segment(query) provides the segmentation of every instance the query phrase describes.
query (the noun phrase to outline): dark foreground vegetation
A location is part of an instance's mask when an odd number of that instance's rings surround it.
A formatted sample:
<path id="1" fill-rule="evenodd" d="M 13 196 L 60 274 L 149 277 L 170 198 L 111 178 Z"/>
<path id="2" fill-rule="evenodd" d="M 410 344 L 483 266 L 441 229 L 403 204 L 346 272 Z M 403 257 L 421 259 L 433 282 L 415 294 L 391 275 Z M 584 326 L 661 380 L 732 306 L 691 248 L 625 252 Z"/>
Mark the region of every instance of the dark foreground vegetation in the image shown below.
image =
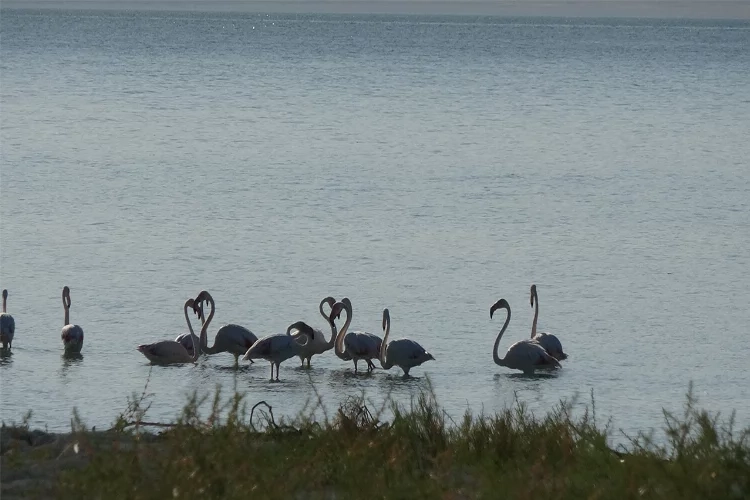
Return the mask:
<path id="1" fill-rule="evenodd" d="M 208 499 L 257 498 L 303 499 L 418 498 L 608 499 L 619 498 L 750 499 L 750 429 L 733 431 L 733 417 L 725 420 L 697 408 L 690 390 L 683 414 L 678 417 L 665 412 L 665 430 L 657 442 L 648 434 L 629 437 L 627 446 L 614 450 L 608 446 L 609 425 L 597 425 L 592 398 L 590 410 L 575 418 L 565 402 L 544 418 L 534 417 L 522 404 L 495 415 L 467 415 L 457 423 L 447 417 L 429 391 L 406 407 L 388 403 L 392 417 L 382 422 L 359 397 L 351 399 L 333 414 L 317 419 L 303 415 L 291 421 L 277 422 L 270 406 L 262 402 L 248 408 L 240 394 L 224 398 L 217 392 L 206 415 L 200 415 L 201 401 L 193 397 L 173 424 L 148 423 L 144 396 L 134 397 L 111 431 L 89 431 L 74 417 L 71 434 L 56 435 L 30 430 L 27 425 L 2 426 L 2 498 L 68 498 L 137 499 L 198 498 Z"/>

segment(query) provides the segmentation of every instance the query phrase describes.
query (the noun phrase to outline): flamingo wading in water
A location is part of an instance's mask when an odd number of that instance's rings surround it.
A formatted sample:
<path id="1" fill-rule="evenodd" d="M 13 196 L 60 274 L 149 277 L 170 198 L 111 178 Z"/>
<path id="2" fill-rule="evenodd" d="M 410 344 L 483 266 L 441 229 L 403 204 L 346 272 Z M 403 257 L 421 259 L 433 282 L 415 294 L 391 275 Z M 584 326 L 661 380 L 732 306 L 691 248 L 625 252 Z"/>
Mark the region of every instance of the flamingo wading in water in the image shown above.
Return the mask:
<path id="1" fill-rule="evenodd" d="M 534 315 L 531 333 L 531 339 L 541 345 L 548 353 L 550 355 L 559 361 L 567 359 L 567 354 L 563 352 L 563 348 L 560 341 L 555 335 L 543 332 L 539 333 L 536 332 L 539 309 L 537 290 L 536 285 L 532 283 L 530 290 L 530 303 L 534 310 Z"/>
<path id="2" fill-rule="evenodd" d="M 302 352 L 303 345 L 309 341 L 304 333 L 295 338 L 290 335 L 290 327 L 285 334 L 274 334 L 268 335 L 260 339 L 249 348 L 242 359 L 244 360 L 263 359 L 270 362 L 271 368 L 271 381 L 274 381 L 273 374 L 274 364 L 276 367 L 276 377 L 275 381 L 279 382 L 279 367 L 282 362 L 295 356 L 299 356 Z"/>
<path id="3" fill-rule="evenodd" d="M 3 350 L 7 350 L 11 348 L 15 330 L 15 322 L 13 316 L 6 312 L 6 305 L 8 294 L 7 289 L 2 289 L 2 313 L 0 313 L 0 342 L 1 340 Z"/>
<path id="4" fill-rule="evenodd" d="M 394 366 L 399 366 L 404 372 L 404 377 L 409 377 L 409 372 L 412 367 L 418 366 L 429 360 L 436 359 L 420 345 L 416 342 L 405 338 L 388 341 L 390 330 L 390 318 L 389 311 L 386 307 L 383 312 L 383 324 L 384 336 L 380 348 L 380 354 L 379 358 L 382 368 L 387 370 Z"/>
<path id="5" fill-rule="evenodd" d="M 251 346 L 258 340 L 256 335 L 246 328 L 235 324 L 228 324 L 220 327 L 214 339 L 213 346 L 209 347 L 207 344 L 207 336 L 201 338 L 200 347 L 201 351 L 210 355 L 225 352 L 231 353 L 235 359 L 235 367 L 239 366 L 239 357 L 244 355 Z M 215 303 L 208 291 L 202 290 L 194 301 L 194 309 L 202 317 L 203 302 L 210 303 L 212 313 L 215 307 Z"/>
<path id="6" fill-rule="evenodd" d="M 378 359 L 382 342 L 382 338 L 370 333 L 357 331 L 347 332 L 352 319 L 352 306 L 351 302 L 348 298 L 344 298 L 341 302 L 334 304 L 331 314 L 331 318 L 338 318 L 342 310 L 346 311 L 346 319 L 344 325 L 337 335 L 335 348 L 337 356 L 344 360 L 353 360 L 356 374 L 358 371 L 358 360 L 365 360 L 368 365 L 368 372 L 375 368 L 372 359 Z"/>
<path id="7" fill-rule="evenodd" d="M 198 336 L 193 333 L 192 329 L 191 327 L 189 332 L 178 335 L 175 339 L 175 341 L 183 345 L 183 346 L 192 356 L 193 352 L 193 346 L 196 345 L 200 346 L 200 340 Z M 205 316 L 203 312 L 203 308 L 202 303 L 198 306 L 199 312 L 197 313 L 201 321 L 202 326 L 205 322 Z M 191 302 L 190 307 L 195 310 L 194 303 L 195 302 Z"/>
<path id="8" fill-rule="evenodd" d="M 184 312 L 190 333 L 188 334 L 188 338 L 192 340 L 194 344 L 191 354 L 179 341 L 167 340 L 149 344 L 138 345 L 137 350 L 143 354 L 152 364 L 161 364 L 159 365 L 190 363 L 195 363 L 200 355 L 200 347 L 198 343 L 195 343 L 196 336 L 194 334 L 188 314 L 188 309 L 193 307 L 195 301 L 191 298 L 184 303 Z M 203 339 L 206 334 L 207 327 L 213 317 L 214 311 L 212 309 L 200 332 L 200 339 Z"/>
<path id="9" fill-rule="evenodd" d="M 504 358 L 500 358 L 498 354 L 498 347 L 501 339 L 509 323 L 511 316 L 511 311 L 508 303 L 505 299 L 501 299 L 490 307 L 490 319 L 495 311 L 502 308 L 507 309 L 507 316 L 503 326 L 496 338 L 493 349 L 493 357 L 494 361 L 497 365 L 519 370 L 527 374 L 533 374 L 536 369 L 549 369 L 561 366 L 559 362 L 547 353 L 542 346 L 535 342 L 530 340 L 522 340 L 515 343 L 510 346 Z"/>
<path id="10" fill-rule="evenodd" d="M 328 304 L 331 309 L 337 300 L 330 296 L 323 299 L 319 305 L 319 312 L 328 323 L 331 330 L 331 335 L 330 340 L 326 341 L 323 332 L 319 329 L 314 329 L 304 322 L 299 321 L 289 326 L 288 333 L 292 330 L 297 330 L 297 333 L 291 335 L 296 338 L 302 335 L 307 337 L 308 341 L 301 349 L 299 356 L 303 367 L 306 358 L 308 368 L 310 368 L 310 362 L 313 355 L 321 354 L 335 347 L 336 333 L 336 327 L 331 315 L 327 315 L 323 308 L 324 304 Z"/>
<path id="11" fill-rule="evenodd" d="M 81 352 L 84 338 L 84 334 L 82 328 L 78 325 L 70 324 L 69 319 L 69 310 L 71 306 L 70 291 L 69 286 L 64 286 L 62 293 L 62 298 L 64 309 L 64 325 L 62 329 L 61 336 L 66 354 L 77 354 Z"/>

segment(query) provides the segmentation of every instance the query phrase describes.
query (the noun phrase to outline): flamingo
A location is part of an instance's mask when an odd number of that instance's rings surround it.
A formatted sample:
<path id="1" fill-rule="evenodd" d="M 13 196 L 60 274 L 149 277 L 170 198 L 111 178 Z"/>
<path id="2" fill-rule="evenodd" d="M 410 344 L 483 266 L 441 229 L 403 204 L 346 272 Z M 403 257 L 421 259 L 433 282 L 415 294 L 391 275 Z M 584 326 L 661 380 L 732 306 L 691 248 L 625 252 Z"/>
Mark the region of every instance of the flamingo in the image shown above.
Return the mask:
<path id="1" fill-rule="evenodd" d="M 530 303 L 535 311 L 532 325 L 531 338 L 534 341 L 540 344 L 550 355 L 559 361 L 565 360 L 568 356 L 563 350 L 561 343 L 556 336 L 548 333 L 536 333 L 538 315 L 539 311 L 537 290 L 535 284 L 532 284 L 530 291 Z"/>
<path id="2" fill-rule="evenodd" d="M 282 362 L 295 356 L 300 356 L 304 345 L 310 340 L 304 333 L 295 338 L 290 335 L 290 327 L 285 334 L 273 334 L 265 336 L 257 341 L 247 350 L 242 359 L 244 360 L 263 359 L 270 362 L 271 366 L 271 382 L 274 382 L 273 373 L 274 364 L 276 367 L 276 377 L 275 381 L 279 382 L 279 367 Z"/>
<path id="3" fill-rule="evenodd" d="M 352 317 L 352 306 L 351 302 L 348 298 L 344 298 L 341 302 L 334 303 L 331 314 L 331 318 L 338 318 L 343 309 L 346 313 L 347 317 L 344 325 L 337 335 L 335 347 L 337 356 L 344 360 L 353 360 L 356 374 L 358 371 L 358 360 L 365 360 L 368 365 L 368 372 L 373 370 L 375 367 L 371 360 L 378 358 L 382 339 L 376 335 L 366 332 L 353 331 L 347 333 Z"/>
<path id="4" fill-rule="evenodd" d="M 504 324 L 495 341 L 493 349 L 493 356 L 494 362 L 498 365 L 514 369 L 520 370 L 527 374 L 533 374 L 536 369 L 547 369 L 556 367 L 560 367 L 559 362 L 547 353 L 542 346 L 535 342 L 530 340 L 522 340 L 517 342 L 510 346 L 504 358 L 500 358 L 498 354 L 498 348 L 500 340 L 504 333 L 509 323 L 511 315 L 511 311 L 508 302 L 504 299 L 499 299 L 490 309 L 490 318 L 492 318 L 494 311 L 501 308 L 507 309 L 507 316 Z"/>
<path id="5" fill-rule="evenodd" d="M 167 340 L 149 344 L 138 345 L 137 350 L 140 352 L 153 364 L 159 364 L 163 365 L 170 364 L 195 363 L 200 355 L 200 348 L 199 344 L 195 342 L 196 337 L 193 331 L 191 323 L 188 314 L 188 308 L 193 308 L 195 301 L 191 298 L 184 303 L 184 312 L 190 333 L 187 337 L 193 341 L 192 354 L 179 342 L 171 340 Z M 207 327 L 213 317 L 214 311 L 213 307 L 207 319 L 203 324 L 200 334 L 200 340 L 205 338 Z"/>
<path id="6" fill-rule="evenodd" d="M 256 335 L 246 328 L 235 324 L 228 324 L 222 326 L 218 331 L 215 337 L 213 346 L 208 347 L 207 342 L 207 336 L 201 339 L 200 347 L 201 351 L 207 354 L 215 354 L 223 352 L 229 352 L 235 357 L 235 367 L 239 366 L 239 357 L 245 354 L 248 349 L 258 340 Z M 215 303 L 209 292 L 202 290 L 194 300 L 194 308 L 198 314 L 202 316 L 202 307 L 203 302 L 210 303 L 212 312 L 214 311 Z"/>
<path id="7" fill-rule="evenodd" d="M 2 289 L 2 313 L 0 313 L 0 340 L 2 343 L 3 350 L 7 350 L 11 348 L 15 330 L 15 322 L 13 316 L 6 312 L 6 303 L 8 295 L 7 289 Z"/>
<path id="8" fill-rule="evenodd" d="M 314 329 L 304 322 L 299 321 L 289 326 L 287 333 L 295 329 L 299 332 L 291 335 L 296 338 L 305 335 L 309 341 L 303 347 L 299 356 L 303 367 L 305 359 L 307 359 L 307 366 L 310 367 L 310 362 L 313 355 L 321 354 L 335 347 L 336 333 L 336 327 L 330 315 L 327 315 L 323 309 L 323 305 L 327 303 L 331 309 L 337 300 L 330 296 L 325 298 L 320 302 L 319 307 L 320 313 L 329 324 L 332 333 L 331 334 L 330 340 L 326 341 L 323 332 L 319 329 Z"/>
<path id="9" fill-rule="evenodd" d="M 416 342 L 408 339 L 400 339 L 392 340 L 389 344 L 388 339 L 390 331 L 390 318 L 389 311 L 387 308 L 383 310 L 383 324 L 384 336 L 380 348 L 380 354 L 379 359 L 382 368 L 387 370 L 394 366 L 399 366 L 404 372 L 404 378 L 409 377 L 409 372 L 412 367 L 418 366 L 429 360 L 436 359 L 420 345 Z"/>
<path id="10" fill-rule="evenodd" d="M 193 345 L 200 345 L 200 340 L 198 336 L 193 333 L 192 329 L 191 327 L 189 332 L 178 335 L 175 339 L 175 341 L 183 345 L 188 352 L 192 355 Z M 205 317 L 203 311 L 203 307 L 202 303 L 198 306 L 199 310 L 198 315 L 201 320 L 202 326 L 205 322 Z M 192 301 L 190 307 L 193 307 L 195 310 L 194 303 Z"/>
<path id="11" fill-rule="evenodd" d="M 64 286 L 62 293 L 62 299 L 65 312 L 64 317 L 64 325 L 62 329 L 61 336 L 66 354 L 77 354 L 81 352 L 84 338 L 84 334 L 82 328 L 78 325 L 70 324 L 69 319 L 69 310 L 71 306 L 70 291 L 69 286 Z"/>

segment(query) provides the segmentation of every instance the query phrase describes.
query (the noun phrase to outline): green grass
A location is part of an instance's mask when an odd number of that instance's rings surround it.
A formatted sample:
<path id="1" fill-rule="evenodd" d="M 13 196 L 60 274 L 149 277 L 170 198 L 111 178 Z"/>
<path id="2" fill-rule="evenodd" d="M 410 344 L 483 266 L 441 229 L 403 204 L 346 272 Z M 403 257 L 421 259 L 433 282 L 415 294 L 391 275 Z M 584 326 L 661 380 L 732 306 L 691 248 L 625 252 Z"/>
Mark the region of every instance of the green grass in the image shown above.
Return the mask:
<path id="1" fill-rule="evenodd" d="M 393 417 L 386 422 L 373 415 L 362 398 L 351 398 L 332 415 L 313 420 L 317 405 L 293 420 L 277 422 L 269 406 L 262 402 L 249 409 L 240 393 L 224 398 L 218 390 L 206 414 L 202 416 L 203 401 L 193 396 L 178 419 L 158 435 L 143 432 L 147 408 L 142 397 L 131 399 L 127 412 L 119 419 L 114 431 L 106 433 L 106 445 L 78 423 L 74 433 L 88 459 L 85 465 L 59 474 L 54 497 L 116 499 L 219 498 L 426 498 L 601 499 L 624 498 L 750 498 L 750 429 L 734 432 L 732 417 L 727 420 L 698 409 L 690 391 L 681 417 L 665 413 L 665 434 L 658 445 L 647 433 L 629 438 L 629 444 L 615 451 L 608 447 L 609 427 L 596 425 L 593 397 L 590 409 L 574 419 L 569 405 L 562 403 L 546 417 L 536 418 L 521 404 L 495 415 L 466 415 L 459 423 L 449 420 L 430 391 L 423 393 L 407 407 L 388 402 Z"/>

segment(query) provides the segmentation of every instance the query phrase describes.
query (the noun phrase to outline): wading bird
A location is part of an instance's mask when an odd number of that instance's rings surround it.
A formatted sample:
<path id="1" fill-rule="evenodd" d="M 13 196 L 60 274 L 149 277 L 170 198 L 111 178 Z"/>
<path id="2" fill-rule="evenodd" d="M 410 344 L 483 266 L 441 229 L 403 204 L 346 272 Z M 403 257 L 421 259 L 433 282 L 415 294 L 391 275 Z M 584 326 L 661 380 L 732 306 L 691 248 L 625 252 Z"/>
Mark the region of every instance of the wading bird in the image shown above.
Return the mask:
<path id="1" fill-rule="evenodd" d="M 175 339 L 175 341 L 180 343 L 192 356 L 193 352 L 193 345 L 200 346 L 200 340 L 198 336 L 194 334 L 190 326 L 190 332 L 178 335 Z M 199 309 L 198 315 L 201 320 L 201 325 L 205 324 L 205 316 L 203 312 L 203 307 L 201 303 L 198 307 Z M 191 308 L 195 309 L 194 305 L 194 301 L 191 301 Z"/>
<path id="2" fill-rule="evenodd" d="M 2 289 L 2 313 L 0 313 L 0 340 L 3 350 L 8 350 L 12 348 L 12 342 L 14 337 L 15 327 L 14 317 L 6 312 L 6 305 L 8 294 L 7 289 Z"/>
<path id="3" fill-rule="evenodd" d="M 382 368 L 387 370 L 395 365 L 401 368 L 404 372 L 404 377 L 408 377 L 410 369 L 423 363 L 429 360 L 436 359 L 420 345 L 416 342 L 408 339 L 398 339 L 388 342 L 390 330 L 390 318 L 389 311 L 386 307 L 383 312 L 383 322 L 384 336 L 380 348 L 380 354 L 379 358 Z"/>
<path id="4" fill-rule="evenodd" d="M 302 348 L 299 356 L 303 367 L 306 358 L 308 369 L 310 366 L 310 362 L 313 355 L 321 354 L 335 347 L 336 333 L 336 327 L 330 314 L 326 314 L 323 308 L 324 304 L 328 304 L 331 309 L 337 300 L 330 296 L 323 299 L 319 305 L 319 311 L 331 328 L 331 335 L 330 340 L 326 341 L 324 334 L 320 329 L 315 329 L 311 327 L 303 321 L 299 321 L 289 326 L 287 333 L 296 329 L 298 332 L 291 335 L 296 338 L 302 335 L 307 336 L 308 342 Z"/>
<path id="5" fill-rule="evenodd" d="M 510 346 L 504 358 L 500 358 L 498 354 L 498 347 L 501 339 L 509 323 L 511 316 L 511 311 L 508 302 L 504 299 L 499 299 L 490 309 L 490 318 L 492 318 L 495 310 L 502 308 L 507 309 L 507 316 L 504 324 L 495 341 L 493 349 L 493 356 L 494 362 L 498 365 L 514 369 L 520 370 L 527 374 L 533 374 L 536 369 L 549 369 L 561 366 L 559 362 L 547 353 L 542 346 L 535 342 L 530 340 L 522 340 L 515 343 Z"/>
<path id="6" fill-rule="evenodd" d="M 193 348 L 191 353 L 179 342 L 171 340 L 167 340 L 154 343 L 140 345 L 136 348 L 140 352 L 153 364 L 165 365 L 170 364 L 195 363 L 200 355 L 200 348 L 198 343 L 194 343 Z M 186 301 L 184 305 L 184 312 L 186 321 L 190 332 L 188 337 L 194 342 L 196 337 L 194 334 L 188 313 L 188 309 L 194 307 L 194 300 L 191 298 Z M 200 334 L 200 339 L 204 339 L 206 334 L 206 330 L 213 317 L 214 311 L 213 308 L 202 327 Z"/>
<path id="7" fill-rule="evenodd" d="M 210 348 L 207 344 L 207 336 L 201 339 L 200 348 L 203 353 L 211 355 L 223 352 L 229 352 L 235 357 L 235 367 L 239 366 L 238 361 L 240 356 L 244 355 L 251 346 L 258 340 L 256 335 L 246 328 L 235 324 L 228 324 L 220 327 L 214 339 L 214 343 Z M 212 313 L 215 307 L 215 303 L 209 292 L 202 290 L 194 300 L 194 310 L 202 317 L 203 303 L 205 302 L 211 305 Z"/>
<path id="8" fill-rule="evenodd" d="M 69 310 L 71 306 L 70 291 L 69 286 L 64 286 L 62 293 L 62 298 L 64 309 L 64 325 L 62 329 L 61 336 L 66 354 L 77 354 L 81 352 L 84 338 L 84 334 L 82 328 L 78 325 L 70 324 L 69 319 Z"/>
<path id="9" fill-rule="evenodd" d="M 342 310 L 346 312 L 346 319 L 344 325 L 337 335 L 335 348 L 337 356 L 344 360 L 353 360 L 356 374 L 358 371 L 358 360 L 365 360 L 368 365 L 368 372 L 375 368 L 372 359 L 378 359 L 382 339 L 376 335 L 366 332 L 355 331 L 347 332 L 352 319 L 352 307 L 351 302 L 348 298 L 344 298 L 341 302 L 334 304 L 331 314 L 331 318 L 338 318 Z"/>
<path id="10" fill-rule="evenodd" d="M 543 332 L 539 333 L 536 332 L 539 309 L 536 285 L 532 283 L 530 291 L 530 303 L 534 310 L 534 315 L 531 333 L 531 339 L 540 344 L 547 352 L 550 355 L 559 361 L 565 360 L 568 356 L 563 351 L 561 343 L 555 335 Z"/>
<path id="11" fill-rule="evenodd" d="M 271 366 L 271 381 L 274 381 L 273 374 L 274 364 L 276 367 L 276 377 L 275 381 L 279 382 L 279 367 L 282 362 L 295 356 L 299 356 L 305 343 L 309 340 L 304 333 L 295 338 L 290 335 L 290 327 L 285 334 L 271 334 L 260 339 L 249 348 L 242 359 L 244 360 L 263 359 L 269 362 Z"/>

